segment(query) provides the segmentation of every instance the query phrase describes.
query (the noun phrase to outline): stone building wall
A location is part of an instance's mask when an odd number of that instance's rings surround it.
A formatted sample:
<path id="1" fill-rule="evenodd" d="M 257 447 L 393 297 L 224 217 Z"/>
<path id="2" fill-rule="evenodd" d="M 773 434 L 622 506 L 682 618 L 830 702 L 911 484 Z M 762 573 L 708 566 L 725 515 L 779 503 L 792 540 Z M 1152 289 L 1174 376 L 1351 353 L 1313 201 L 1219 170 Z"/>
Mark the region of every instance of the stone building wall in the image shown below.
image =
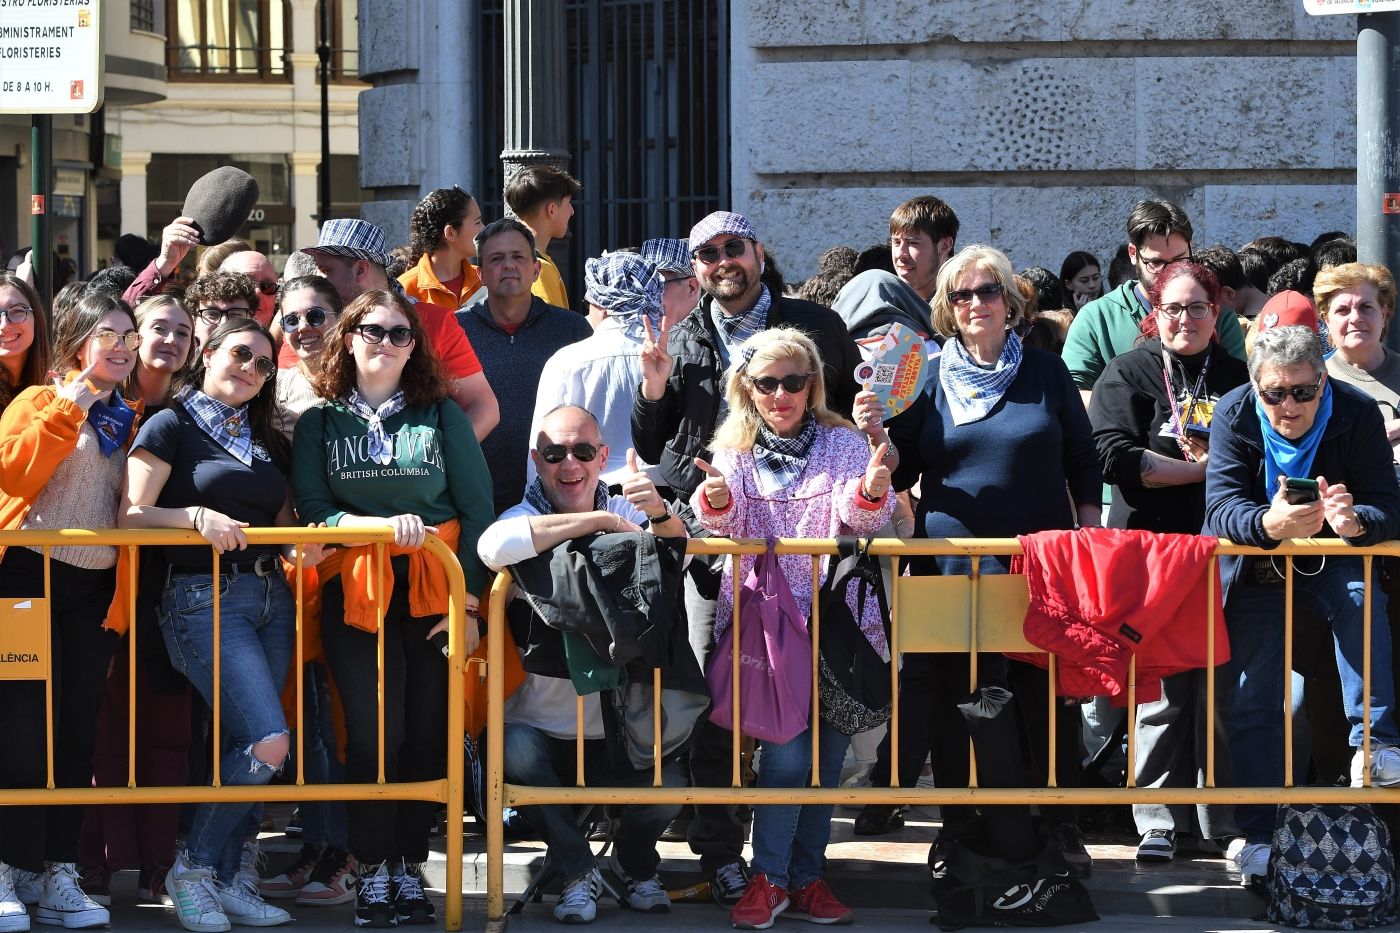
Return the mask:
<path id="1" fill-rule="evenodd" d="M 1307 242 L 1323 230 L 1355 228 L 1355 19 L 1346 16 L 1308 17 L 1297 0 L 1181 0 L 1177 4 L 1121 0 L 734 0 L 731 17 L 732 201 L 750 215 L 791 281 L 810 275 L 821 250 L 839 243 L 861 248 L 885 239 L 890 210 L 907 197 L 931 192 L 951 203 L 961 222 L 960 245 L 986 241 L 1008 252 L 1017 268 L 1036 264 L 1054 269 L 1072 249 L 1088 249 L 1106 260 L 1125 237 L 1124 220 L 1133 200 L 1153 193 L 1179 202 L 1193 219 L 1198 246 L 1219 242 L 1236 247 L 1254 237 L 1277 232 Z"/>

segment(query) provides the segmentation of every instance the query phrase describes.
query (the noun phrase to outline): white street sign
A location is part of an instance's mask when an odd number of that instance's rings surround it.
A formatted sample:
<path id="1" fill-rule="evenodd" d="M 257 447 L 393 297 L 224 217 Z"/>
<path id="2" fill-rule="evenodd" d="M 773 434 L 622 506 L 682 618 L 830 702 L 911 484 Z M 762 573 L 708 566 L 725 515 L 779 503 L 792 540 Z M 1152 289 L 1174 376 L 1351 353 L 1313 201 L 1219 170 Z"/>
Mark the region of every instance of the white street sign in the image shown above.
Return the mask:
<path id="1" fill-rule="evenodd" d="M 1393 11 L 1400 11 L 1400 0 L 1304 0 L 1305 12 L 1312 15 L 1326 15 L 1343 14 L 1352 15 Z"/>
<path id="2" fill-rule="evenodd" d="M 91 113 L 101 105 L 103 94 L 101 0 L 0 0 L 0 113 L 40 114 Z"/>

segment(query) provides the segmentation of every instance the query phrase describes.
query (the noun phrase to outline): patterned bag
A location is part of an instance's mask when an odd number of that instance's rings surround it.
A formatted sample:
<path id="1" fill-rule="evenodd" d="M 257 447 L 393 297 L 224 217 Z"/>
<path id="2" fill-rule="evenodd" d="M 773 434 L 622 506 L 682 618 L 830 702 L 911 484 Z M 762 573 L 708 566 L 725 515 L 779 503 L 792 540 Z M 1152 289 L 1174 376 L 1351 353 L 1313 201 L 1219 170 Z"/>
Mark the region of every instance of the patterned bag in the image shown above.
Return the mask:
<path id="1" fill-rule="evenodd" d="M 868 599 L 877 605 L 887 645 L 890 637 L 890 613 L 879 559 L 868 553 L 871 540 L 843 536 L 837 538 L 838 554 L 820 588 L 819 667 L 820 717 L 844 735 L 852 735 L 880 726 L 891 719 L 892 689 L 890 665 L 871 645 L 859 625 Z M 854 613 L 847 602 L 848 588 L 855 583 L 857 609 Z"/>
<path id="2" fill-rule="evenodd" d="M 1269 899 L 1267 920 L 1305 929 L 1355 930 L 1387 925 L 1396 921 L 1396 888 L 1389 830 L 1369 806 L 1337 804 L 1319 805 L 1292 804 L 1280 806 L 1267 885 Z"/>

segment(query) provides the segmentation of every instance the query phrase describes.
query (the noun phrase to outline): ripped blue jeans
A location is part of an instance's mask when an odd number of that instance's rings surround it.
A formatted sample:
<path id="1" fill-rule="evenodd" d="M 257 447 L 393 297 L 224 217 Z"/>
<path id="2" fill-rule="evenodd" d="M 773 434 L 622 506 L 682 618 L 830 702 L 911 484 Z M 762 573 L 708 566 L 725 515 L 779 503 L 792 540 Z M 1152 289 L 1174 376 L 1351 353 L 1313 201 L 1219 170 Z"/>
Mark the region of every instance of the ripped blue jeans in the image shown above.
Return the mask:
<path id="1" fill-rule="evenodd" d="M 294 651 L 296 606 L 281 574 L 265 576 L 235 570 L 220 575 L 220 650 L 221 782 L 226 785 L 259 785 L 268 783 L 277 769 L 253 755 L 254 744 L 288 733 L 280 698 Z M 171 573 L 161 599 L 160 628 L 173 665 L 187 677 L 212 708 L 213 704 L 213 583 L 211 575 Z M 184 851 L 190 864 L 215 869 L 220 880 L 229 881 L 238 868 L 244 839 L 256 835 L 262 805 L 253 803 L 206 804 L 198 804 Z"/>

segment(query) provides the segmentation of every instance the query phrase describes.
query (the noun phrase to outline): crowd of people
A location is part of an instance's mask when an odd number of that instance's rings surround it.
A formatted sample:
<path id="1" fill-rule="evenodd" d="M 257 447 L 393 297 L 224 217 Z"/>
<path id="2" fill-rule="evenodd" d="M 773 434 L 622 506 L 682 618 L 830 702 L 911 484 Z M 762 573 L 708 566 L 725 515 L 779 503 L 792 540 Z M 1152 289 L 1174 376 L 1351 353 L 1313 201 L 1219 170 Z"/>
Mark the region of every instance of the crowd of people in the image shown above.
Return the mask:
<path id="1" fill-rule="evenodd" d="M 1185 212 L 1160 198 L 1132 205 L 1123 248 L 1108 263 L 1074 250 L 1058 270 L 1022 269 L 988 245 L 957 246 L 958 216 L 939 197 L 918 196 L 893 209 L 887 243 L 826 250 L 813 277 L 790 287 L 749 219 L 727 210 L 586 262 L 584 299 L 574 308 L 548 247 L 567 232 L 579 183 L 543 164 L 516 174 L 506 192 L 513 216 L 486 223 L 476 200 L 456 186 L 431 192 L 414 211 L 406 248 L 365 220 L 330 220 L 278 277 L 267 258 L 240 241 L 205 245 L 192 217 L 172 221 L 148 261 L 67 284 L 47 307 L 19 269 L 0 277 L 0 528 L 193 528 L 208 546 L 144 547 L 137 559 L 104 545 L 34 547 L 0 550 L 0 597 L 50 597 L 53 670 L 53 782 L 61 788 L 125 783 L 134 679 L 137 781 L 169 786 L 210 780 L 209 711 L 221 710 L 220 783 L 267 784 L 300 746 L 308 783 L 367 782 L 388 781 L 434 780 L 446 774 L 445 576 L 421 547 L 433 535 L 456 551 L 468 584 L 469 648 L 480 638 L 489 573 L 509 568 L 526 594 L 505 609 L 525 673 L 504 708 L 507 782 L 568 786 L 582 761 L 589 784 L 651 784 L 653 764 L 625 744 L 629 662 L 661 669 L 670 703 L 691 696 L 661 770 L 665 785 L 728 786 L 736 724 L 707 715 L 706 673 L 725 666 L 735 581 L 754 575 L 757 559 L 683 555 L 686 538 L 1007 537 L 1098 527 L 1219 537 L 1268 549 L 1291 538 L 1336 537 L 1361 547 L 1400 536 L 1400 364 L 1384 343 L 1397 292 L 1387 269 L 1361 263 L 1345 234 L 1197 247 Z M 899 668 L 900 758 L 890 760 L 889 707 L 868 709 L 824 661 L 820 716 L 786 738 L 759 738 L 755 784 L 771 788 L 856 779 L 913 786 L 926 764 L 938 787 L 967 786 L 974 745 L 980 787 L 1038 785 L 1053 770 L 1066 787 L 1134 730 L 1137 786 L 1204 787 L 1206 717 L 1216 715 L 1217 783 L 1275 787 L 1283 782 L 1283 566 L 1267 558 L 1222 559 L 1228 663 L 1171 674 L 1132 718 L 1100 697 L 1051 702 L 1044 668 L 995 653 L 891 655 L 887 616 L 853 584 L 844 596 L 870 679 Z M 108 924 L 112 873 L 137 868 L 142 899 L 170 898 L 181 926 L 196 933 L 290 922 L 282 903 L 352 906 L 354 926 L 381 928 L 436 920 L 424 883 L 433 805 L 376 800 L 302 805 L 303 852 L 276 876 L 260 871 L 261 804 L 7 807 L 0 823 L 0 933 L 29 929 L 30 918 L 75 930 Z M 681 831 L 735 928 L 767 929 L 782 912 L 829 924 L 853 919 L 823 878 L 832 806 L 783 804 L 741 807 L 622 806 L 608 865 L 596 863 L 585 822 L 564 806 L 525 808 L 564 885 L 553 914 L 562 923 L 593 922 L 609 871 L 634 910 L 668 911 L 656 842 Z M 1312 645 L 1292 685 L 1300 781 L 1400 784 L 1388 603 L 1394 574 L 1368 589 L 1359 556 L 1298 562 L 1298 637 Z M 1192 841 L 1226 849 L 1247 884 L 1265 875 L 1273 817 L 1266 806 L 1134 806 L 1140 861 L 1166 862 Z M 44 685 L 0 680 L 0 787 L 40 787 L 47 781 Z M 894 416 L 856 372 L 895 325 L 928 342 L 928 380 Z M 604 621 L 611 646 L 600 652 L 584 622 L 557 620 L 620 565 L 659 597 Z M 245 528 L 390 526 L 394 541 L 381 579 L 370 548 L 253 545 Z M 1029 858 L 1038 839 L 1030 807 L 987 807 L 981 815 L 1009 859 Z M 1074 875 L 1092 872 L 1073 807 L 1041 807 L 1038 820 Z M 1009 557 L 939 556 L 907 560 L 907 574 L 959 577 L 1012 572 Z M 776 558 L 802 618 L 822 583 L 805 555 Z M 854 831 L 878 836 L 902 825 L 899 807 L 867 806 Z M 296 696 L 297 584 L 305 591 L 303 695 Z M 972 807 L 943 808 L 945 833 L 971 823 Z M 171 279 L 198 244 L 198 275 L 184 287 Z M 990 721 L 1014 722 L 1011 742 L 987 742 Z M 532 592 L 541 573 L 556 584 L 548 600 Z M 291 736 L 300 702 L 307 734 Z"/>

